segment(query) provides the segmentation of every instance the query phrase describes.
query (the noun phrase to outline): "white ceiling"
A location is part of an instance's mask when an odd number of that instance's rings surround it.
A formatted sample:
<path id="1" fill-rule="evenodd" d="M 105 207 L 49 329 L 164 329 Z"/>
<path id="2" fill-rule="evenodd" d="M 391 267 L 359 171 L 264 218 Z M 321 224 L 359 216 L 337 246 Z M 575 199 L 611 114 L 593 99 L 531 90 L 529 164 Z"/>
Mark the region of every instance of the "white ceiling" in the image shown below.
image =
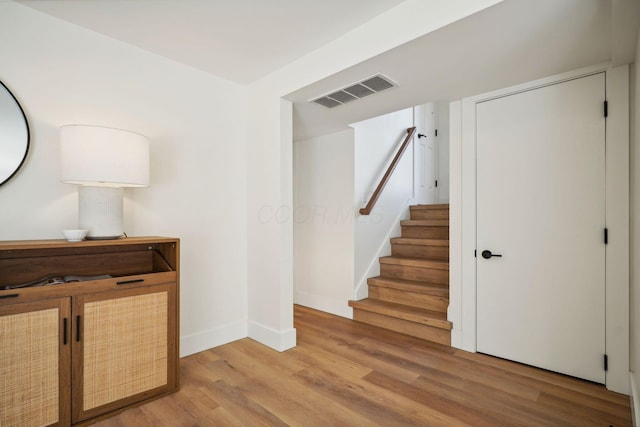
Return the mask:
<path id="1" fill-rule="evenodd" d="M 290 94 L 287 98 L 294 102 L 294 140 L 300 140 L 341 130 L 349 124 L 390 112 L 432 101 L 451 101 L 611 60 L 612 42 L 612 2 L 599 0 L 505 0 L 505 1 L 443 28 Z M 398 87 L 329 110 L 307 101 L 345 86 L 375 73 L 382 73 L 398 83 Z"/>
<path id="2" fill-rule="evenodd" d="M 623 63 L 632 61 L 640 13 L 640 0 L 506 0 L 494 6 L 292 93 L 288 97 L 294 104 L 294 140 L 300 140 L 341 130 L 348 124 L 430 101 L 453 100 L 603 62 Z M 16 0 L 21 4 L 238 83 L 247 84 L 284 66 L 402 2 L 398 0 Z M 400 86 L 330 110 L 307 101 L 381 72 Z"/>
<path id="3" fill-rule="evenodd" d="M 404 0 L 81 0 L 16 0 L 22 4 L 83 27 L 238 83 L 247 84 L 282 67 L 303 55 L 316 49 L 402 2 Z"/>

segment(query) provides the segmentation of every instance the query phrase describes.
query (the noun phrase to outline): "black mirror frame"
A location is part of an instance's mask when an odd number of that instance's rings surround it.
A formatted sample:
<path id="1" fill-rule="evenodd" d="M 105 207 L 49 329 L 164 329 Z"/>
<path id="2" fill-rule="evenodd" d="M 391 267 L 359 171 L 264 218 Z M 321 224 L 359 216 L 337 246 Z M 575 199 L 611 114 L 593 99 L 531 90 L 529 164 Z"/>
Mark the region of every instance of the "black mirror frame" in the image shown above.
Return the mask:
<path id="1" fill-rule="evenodd" d="M 30 127 L 25 113 L 22 107 L 15 96 L 7 86 L 0 80 L 0 84 L 14 100 L 24 120 L 27 136 L 26 146 L 23 158 L 22 159 L 15 169 L 4 181 L 0 182 L 0 187 L 4 184 L 17 174 L 26 161 L 29 152 L 30 146 Z"/>

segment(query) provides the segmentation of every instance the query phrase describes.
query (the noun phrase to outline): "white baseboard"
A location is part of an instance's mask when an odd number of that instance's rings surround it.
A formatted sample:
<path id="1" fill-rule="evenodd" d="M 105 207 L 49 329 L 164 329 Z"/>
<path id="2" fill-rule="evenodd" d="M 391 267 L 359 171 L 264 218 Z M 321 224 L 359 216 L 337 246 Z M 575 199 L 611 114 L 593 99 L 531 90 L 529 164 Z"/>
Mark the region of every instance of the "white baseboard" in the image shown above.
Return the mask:
<path id="1" fill-rule="evenodd" d="M 193 354 L 247 337 L 247 324 L 244 320 L 217 327 L 217 328 L 181 337 L 180 340 L 180 357 L 184 357 Z"/>
<path id="2" fill-rule="evenodd" d="M 632 416 L 632 425 L 637 427 L 638 423 L 637 416 L 640 415 L 640 397 L 634 377 L 634 372 L 629 372 L 630 380 L 630 400 Z"/>
<path id="3" fill-rule="evenodd" d="M 353 319 L 353 309 L 348 306 L 348 301 L 328 297 L 320 295 L 316 295 L 308 293 L 296 291 L 294 295 L 294 303 L 307 307 L 350 319 Z"/>
<path id="4" fill-rule="evenodd" d="M 455 329 L 455 324 L 453 328 L 451 331 L 451 347 L 459 349 L 463 349 L 462 346 L 462 334 L 460 330 L 456 328 Z"/>
<path id="5" fill-rule="evenodd" d="M 260 343 L 280 352 L 290 349 L 296 346 L 296 329 L 292 328 L 282 331 L 277 330 L 253 321 L 248 321 L 248 337 L 257 341 Z"/>
<path id="6" fill-rule="evenodd" d="M 241 339 L 248 337 L 253 339 L 261 343 L 278 351 L 284 351 L 296 346 L 296 331 L 294 328 L 284 331 L 278 331 L 263 325 L 253 322 L 238 321 L 233 323 L 221 326 L 217 328 L 181 337 L 180 340 L 180 357 L 184 357 Z"/>

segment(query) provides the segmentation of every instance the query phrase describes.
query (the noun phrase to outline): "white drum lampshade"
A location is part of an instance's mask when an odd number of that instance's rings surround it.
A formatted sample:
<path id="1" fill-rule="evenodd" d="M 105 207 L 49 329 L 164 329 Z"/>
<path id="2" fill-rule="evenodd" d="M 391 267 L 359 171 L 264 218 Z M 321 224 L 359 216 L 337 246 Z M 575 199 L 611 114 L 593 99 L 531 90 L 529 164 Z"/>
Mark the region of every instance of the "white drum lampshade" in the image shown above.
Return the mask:
<path id="1" fill-rule="evenodd" d="M 123 187 L 145 187 L 149 185 L 149 139 L 140 134 L 118 129 L 88 125 L 67 125 L 60 128 L 60 138 L 62 182 L 79 185 L 79 227 L 88 230 L 87 239 L 109 239 L 118 238 L 123 235 Z"/>

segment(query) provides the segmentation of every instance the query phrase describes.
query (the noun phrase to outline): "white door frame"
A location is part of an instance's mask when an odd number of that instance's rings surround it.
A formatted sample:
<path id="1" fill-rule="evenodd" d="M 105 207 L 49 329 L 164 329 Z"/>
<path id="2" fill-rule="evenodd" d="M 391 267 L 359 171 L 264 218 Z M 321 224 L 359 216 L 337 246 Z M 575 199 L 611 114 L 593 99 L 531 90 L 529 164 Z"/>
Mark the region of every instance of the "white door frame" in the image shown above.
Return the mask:
<path id="1" fill-rule="evenodd" d="M 627 65 L 611 68 L 608 63 L 590 67 L 546 78 L 453 102 L 450 111 L 450 303 L 447 317 L 453 323 L 452 346 L 472 352 L 476 352 L 476 259 L 473 254 L 476 249 L 476 103 L 497 97 L 600 72 L 606 72 L 606 94 L 609 112 L 606 125 L 606 220 L 609 233 L 609 242 L 606 248 L 606 348 L 609 366 L 606 376 L 607 389 L 622 393 L 629 394 L 629 164 L 629 73 Z"/>

